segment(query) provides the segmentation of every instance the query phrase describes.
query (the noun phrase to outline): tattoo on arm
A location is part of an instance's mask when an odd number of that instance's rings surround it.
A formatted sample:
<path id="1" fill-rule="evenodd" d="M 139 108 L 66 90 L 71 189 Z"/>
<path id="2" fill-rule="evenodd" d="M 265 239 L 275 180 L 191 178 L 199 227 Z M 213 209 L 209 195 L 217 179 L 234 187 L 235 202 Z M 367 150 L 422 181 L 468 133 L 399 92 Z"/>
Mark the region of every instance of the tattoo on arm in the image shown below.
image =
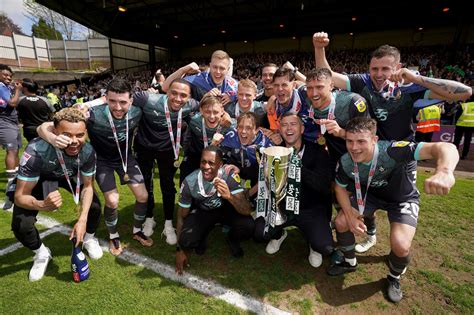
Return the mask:
<path id="1" fill-rule="evenodd" d="M 463 84 L 450 80 L 439 79 L 424 77 L 422 75 L 421 79 L 422 83 L 428 83 L 427 87 L 431 89 L 432 88 L 428 85 L 433 85 L 435 86 L 433 91 L 436 92 L 446 92 L 449 94 L 461 94 L 465 93 L 469 91 L 469 88 Z M 442 89 L 437 91 L 437 88 Z"/>
<path id="2" fill-rule="evenodd" d="M 249 202 L 245 197 L 244 193 L 243 192 L 239 193 L 238 193 L 232 197 L 229 201 L 234 207 L 236 211 L 243 215 L 250 215 L 251 211 L 251 206 Z"/>

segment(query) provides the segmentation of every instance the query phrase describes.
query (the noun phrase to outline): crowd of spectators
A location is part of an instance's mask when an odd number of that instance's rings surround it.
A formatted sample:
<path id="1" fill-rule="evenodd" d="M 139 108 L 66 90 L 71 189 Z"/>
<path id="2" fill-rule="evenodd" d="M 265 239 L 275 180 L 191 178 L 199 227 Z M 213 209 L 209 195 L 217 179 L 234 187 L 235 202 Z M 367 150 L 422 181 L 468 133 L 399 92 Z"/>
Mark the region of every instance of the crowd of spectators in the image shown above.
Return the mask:
<path id="1" fill-rule="evenodd" d="M 401 47 L 401 60 L 404 67 L 416 70 L 422 75 L 454 80 L 462 82 L 470 86 L 474 86 L 474 61 L 472 57 L 473 46 L 465 46 L 455 50 L 451 47 L 441 46 L 428 46 L 424 47 Z M 53 86 L 48 87 L 43 93 L 53 92 L 60 98 L 60 107 L 67 107 L 78 101 L 88 101 L 99 97 L 104 94 L 107 82 L 116 77 L 125 78 L 132 84 L 135 90 L 147 90 L 151 87 L 157 87 L 152 85 L 152 81 L 155 70 L 142 70 L 138 71 L 131 69 L 127 71 L 121 71 L 96 75 L 89 80 L 71 85 Z M 256 82 L 257 86 L 261 87 L 260 69 L 263 64 L 270 62 L 281 65 L 289 61 L 303 73 L 306 73 L 314 67 L 314 54 L 310 52 L 289 52 L 285 53 L 269 53 L 245 54 L 233 56 L 233 77 L 239 80 L 248 78 Z M 328 59 L 334 70 L 341 73 L 362 73 L 367 71 L 371 50 L 353 49 L 349 50 L 327 51 Z M 158 63 L 156 68 L 166 77 L 182 66 L 194 61 L 204 70 L 210 60 L 201 58 L 193 60 L 189 58 Z M 446 104 L 445 121 L 449 122 L 454 113 L 455 104 Z"/>

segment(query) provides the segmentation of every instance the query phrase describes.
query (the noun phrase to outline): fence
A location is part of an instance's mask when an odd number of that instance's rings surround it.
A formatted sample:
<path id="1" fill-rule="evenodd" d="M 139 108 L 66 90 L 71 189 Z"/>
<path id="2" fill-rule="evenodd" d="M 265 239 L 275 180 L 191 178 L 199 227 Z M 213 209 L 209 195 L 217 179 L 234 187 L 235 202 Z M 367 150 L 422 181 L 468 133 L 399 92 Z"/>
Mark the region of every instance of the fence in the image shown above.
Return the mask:
<path id="1" fill-rule="evenodd" d="M 45 69 L 54 68 L 63 70 L 84 69 L 94 69 L 100 67 L 110 68 L 110 62 L 109 39 L 67 40 L 47 40 L 21 35 L 13 34 L 13 36 L 8 36 L 0 35 L 0 63 L 20 68 L 41 68 Z"/>

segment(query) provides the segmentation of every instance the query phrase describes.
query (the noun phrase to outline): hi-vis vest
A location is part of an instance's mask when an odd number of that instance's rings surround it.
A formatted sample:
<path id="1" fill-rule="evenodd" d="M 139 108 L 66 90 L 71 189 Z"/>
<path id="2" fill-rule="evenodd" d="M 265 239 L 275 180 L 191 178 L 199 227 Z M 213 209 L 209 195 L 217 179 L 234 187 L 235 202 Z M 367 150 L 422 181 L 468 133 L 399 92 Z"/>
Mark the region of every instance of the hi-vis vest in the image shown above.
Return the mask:
<path id="1" fill-rule="evenodd" d="M 441 109 L 436 105 L 432 105 L 426 107 L 419 110 L 419 117 L 420 115 L 419 121 L 417 125 L 417 132 L 427 133 L 441 130 L 440 129 L 440 125 Z"/>
<path id="2" fill-rule="evenodd" d="M 47 97 L 51 104 L 54 105 L 58 103 L 59 103 L 59 99 L 55 94 L 50 92 L 50 93 L 47 94 Z"/>
<path id="3" fill-rule="evenodd" d="M 474 127 L 474 102 L 470 102 L 468 103 L 464 103 L 461 105 L 463 109 L 463 113 L 462 114 L 459 118 L 456 124 L 457 126 L 470 127 Z"/>

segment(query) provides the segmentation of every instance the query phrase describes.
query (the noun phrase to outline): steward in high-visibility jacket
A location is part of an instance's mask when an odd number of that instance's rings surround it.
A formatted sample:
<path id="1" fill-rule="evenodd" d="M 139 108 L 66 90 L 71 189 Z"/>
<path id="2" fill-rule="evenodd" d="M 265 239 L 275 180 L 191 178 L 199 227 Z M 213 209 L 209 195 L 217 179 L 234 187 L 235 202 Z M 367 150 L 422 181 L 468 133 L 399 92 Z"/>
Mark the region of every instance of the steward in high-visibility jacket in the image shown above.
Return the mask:
<path id="1" fill-rule="evenodd" d="M 418 115 L 419 117 L 416 132 L 427 133 L 438 131 L 440 130 L 440 121 L 442 112 L 441 108 L 437 105 L 432 105 L 423 108 L 419 110 Z"/>
<path id="2" fill-rule="evenodd" d="M 470 103 L 465 103 L 461 104 L 462 108 L 462 113 L 458 120 L 456 124 L 456 126 L 467 127 L 474 127 L 474 102 L 468 102 Z"/>

